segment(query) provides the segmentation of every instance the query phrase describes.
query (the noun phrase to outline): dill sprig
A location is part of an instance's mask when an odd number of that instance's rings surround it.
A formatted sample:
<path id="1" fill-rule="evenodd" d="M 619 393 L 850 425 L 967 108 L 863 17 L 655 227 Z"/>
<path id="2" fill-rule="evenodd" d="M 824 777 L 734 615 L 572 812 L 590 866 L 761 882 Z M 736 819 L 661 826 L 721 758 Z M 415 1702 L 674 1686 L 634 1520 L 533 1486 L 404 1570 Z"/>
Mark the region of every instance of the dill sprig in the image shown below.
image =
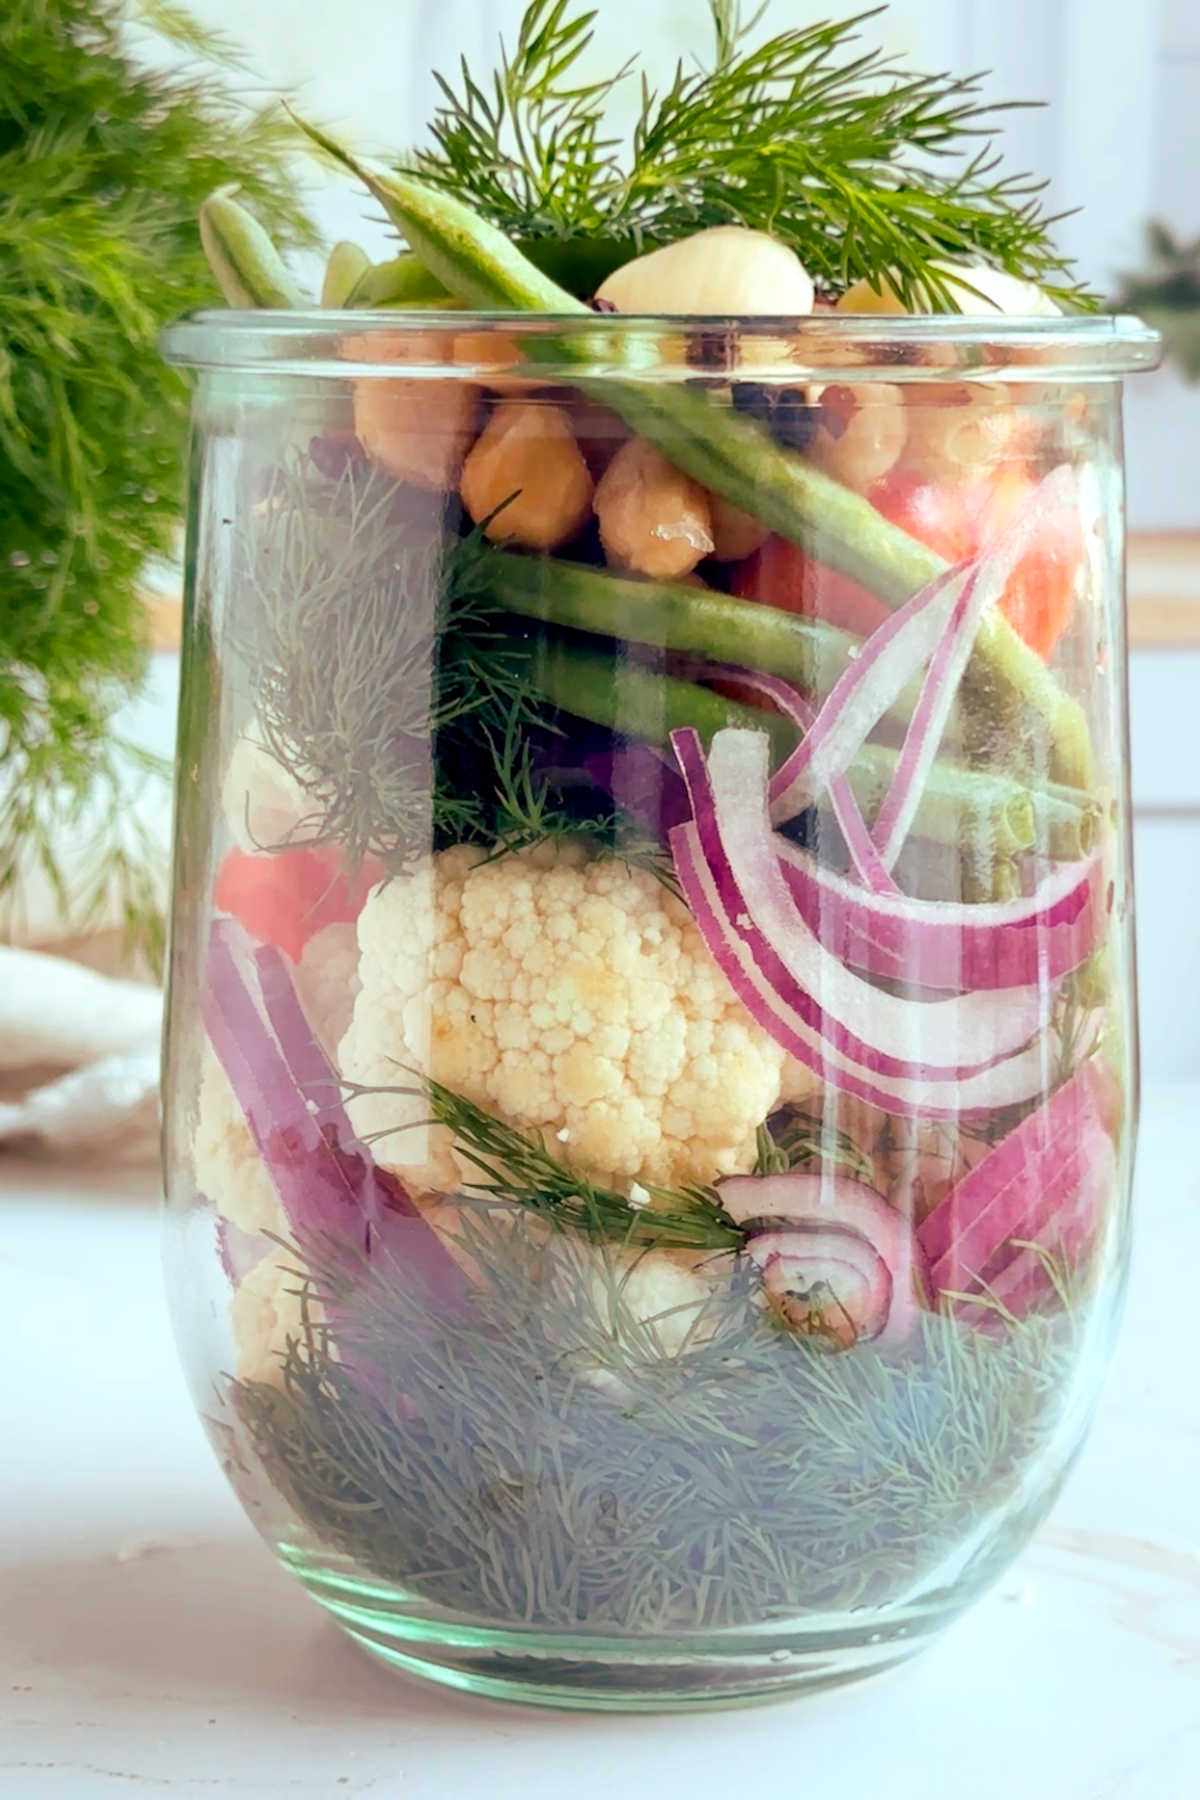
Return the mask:
<path id="1" fill-rule="evenodd" d="M 557 713 L 534 689 L 530 666 L 541 632 L 503 611 L 493 598 L 483 522 L 459 539 L 456 506 L 403 487 L 364 460 L 349 457 L 331 474 L 322 473 L 310 451 L 291 450 L 269 466 L 263 503 L 239 515 L 234 549 L 240 644 L 265 746 L 295 777 L 310 802 L 305 835 L 340 846 L 351 863 L 369 851 L 397 870 L 428 849 L 473 842 L 497 855 L 557 837 L 583 836 L 672 885 L 669 855 L 620 812 L 582 789 L 568 793 L 542 765 L 562 732 Z"/>
<path id="2" fill-rule="evenodd" d="M 167 74 L 137 64 L 123 34 L 140 10 L 108 0 L 7 0 L 0 53 L 0 760 L 4 765 L 4 815 L 0 823 L 0 890 L 14 885 L 30 860 L 42 864 L 77 929 L 90 924 L 90 895 L 68 892 L 54 850 L 54 832 L 64 819 L 86 814 L 95 824 L 96 857 L 120 887 L 128 922 L 152 940 L 162 925 L 134 854 L 120 843 L 129 797 L 108 732 L 113 712 L 138 685 L 146 654 L 145 612 L 136 587 L 147 556 L 171 552 L 180 520 L 188 406 L 186 383 L 159 358 L 156 335 L 168 320 L 211 299 L 214 290 L 195 231 L 196 210 L 213 185 L 240 180 L 284 244 L 314 237 L 289 181 L 285 146 L 290 130 L 274 108 L 244 103 L 229 82 L 194 68 Z M 202 51 L 213 47 L 176 5 L 149 9 L 149 23 Z"/>
<path id="3" fill-rule="evenodd" d="M 300 1569 L 315 1551 L 479 1621 L 644 1632 L 753 1624 L 809 1611 L 886 1605 L 934 1579 L 942 1559 L 1005 1512 L 1012 1522 L 975 1560 L 968 1579 L 983 1585 L 1029 1525 L 1024 1481 L 1042 1459 L 1066 1460 L 1064 1411 L 1078 1324 L 1067 1311 L 1034 1316 L 989 1336 L 925 1314 L 914 1342 L 894 1358 L 867 1347 L 832 1358 L 778 1327 L 756 1302 L 754 1278 L 741 1262 L 678 1356 L 665 1355 L 655 1321 L 634 1315 L 624 1299 L 622 1262 L 610 1247 L 556 1234 L 551 1255 L 537 1220 L 502 1230 L 466 1208 L 457 1240 L 484 1277 L 469 1315 L 440 1320 L 393 1269 L 371 1270 L 347 1293 L 345 1262 L 296 1278 L 313 1298 L 337 1302 L 339 1354 L 312 1308 L 284 1357 L 281 1386 L 240 1381 L 230 1391 L 241 1458 L 257 1457 L 301 1524 L 283 1529 Z M 370 1392 L 353 1372 L 370 1364 Z"/>
<path id="4" fill-rule="evenodd" d="M 455 1137 L 457 1153 L 477 1171 L 476 1179 L 463 1181 L 463 1193 L 490 1204 L 515 1207 L 597 1240 L 610 1240 L 640 1248 L 723 1250 L 740 1248 L 745 1235 L 726 1213 L 713 1187 L 697 1184 L 674 1188 L 644 1184 L 645 1199 L 639 1204 L 618 1191 L 595 1184 L 550 1152 L 537 1134 L 523 1132 L 431 1078 L 421 1078 L 418 1091 L 428 1101 L 430 1120 L 448 1129 Z M 345 1084 L 348 1095 L 411 1094 L 413 1089 L 400 1086 Z M 371 1137 L 372 1144 L 392 1135 L 386 1128 Z"/>
<path id="5" fill-rule="evenodd" d="M 920 295 L 940 310 L 958 311 L 958 300 L 933 263 L 947 257 L 984 262 L 1041 285 L 1069 306 L 1091 306 L 1050 237 L 1053 220 L 1042 206 L 1043 181 L 1001 172 L 994 142 L 1000 108 L 980 101 L 980 77 L 914 73 L 879 50 L 858 50 L 859 27 L 882 9 L 782 32 L 757 45 L 751 41 L 763 13 L 744 16 L 736 0 L 709 0 L 715 43 L 710 67 L 679 63 L 668 86 L 656 93 L 643 77 L 638 115 L 628 145 L 605 125 L 614 93 L 632 71 L 632 62 L 604 80 L 582 81 L 577 65 L 591 42 L 595 11 L 571 12 L 568 0 L 530 0 L 512 54 L 504 52 L 490 84 L 475 78 L 463 58 L 459 88 L 438 76 L 443 101 L 432 122 L 433 145 L 408 159 L 414 173 L 461 196 L 513 236 L 623 240 L 633 246 L 668 241 L 708 226 L 736 223 L 771 232 L 794 248 L 819 284 L 832 291 L 890 271 L 906 304 Z"/>

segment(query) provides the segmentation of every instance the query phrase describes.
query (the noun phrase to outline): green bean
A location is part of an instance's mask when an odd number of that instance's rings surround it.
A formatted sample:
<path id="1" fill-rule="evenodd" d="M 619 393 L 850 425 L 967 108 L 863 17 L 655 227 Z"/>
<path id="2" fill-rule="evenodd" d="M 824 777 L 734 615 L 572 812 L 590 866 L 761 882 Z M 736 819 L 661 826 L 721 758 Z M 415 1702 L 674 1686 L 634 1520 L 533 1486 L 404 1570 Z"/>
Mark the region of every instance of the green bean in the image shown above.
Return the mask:
<path id="1" fill-rule="evenodd" d="M 366 252 L 357 244 L 343 239 L 333 246 L 326 264 L 320 299 L 321 307 L 335 309 L 344 307 L 360 279 L 370 270 L 371 264 Z"/>
<path id="2" fill-rule="evenodd" d="M 233 308 L 297 308 L 306 305 L 305 296 L 293 281 L 266 230 L 233 196 L 239 191 L 236 183 L 215 190 L 203 203 L 198 216 L 202 247 L 225 301 Z"/>
<path id="3" fill-rule="evenodd" d="M 711 590 L 684 585 L 627 578 L 584 565 L 551 558 L 516 556 L 504 550 L 487 551 L 480 565 L 489 594 L 510 611 L 558 626 L 702 657 L 713 662 L 733 664 L 782 677 L 823 697 L 856 656 L 862 640 L 830 625 L 757 603 L 752 605 Z M 902 726 L 910 721 L 920 687 L 915 682 L 898 695 L 887 714 Z"/>
<path id="4" fill-rule="evenodd" d="M 554 238 L 516 239 L 517 246 L 532 264 L 572 294 L 592 294 L 613 271 L 651 245 L 600 238 Z M 367 269 L 345 304 L 357 307 L 396 307 L 461 304 L 411 250 Z"/>
<path id="5" fill-rule="evenodd" d="M 352 287 L 343 303 L 347 308 L 444 307 L 451 304 L 451 296 L 443 283 L 424 266 L 412 252 L 403 252 L 395 258 L 369 266 Z"/>
<path id="6" fill-rule="evenodd" d="M 596 395 L 689 475 L 832 566 L 865 583 L 891 605 L 905 601 L 947 566 L 941 557 L 884 518 L 863 498 L 776 444 L 761 425 L 683 384 L 639 382 L 610 375 L 599 381 L 576 374 L 576 384 Z M 317 130 L 306 127 L 315 140 L 359 175 L 404 234 L 419 259 L 472 307 L 526 310 L 569 318 L 589 309 L 529 261 L 505 235 L 457 199 L 405 175 L 374 175 Z M 975 707 L 1007 731 L 1009 702 L 1015 699 L 1027 714 L 1036 763 L 1063 782 L 1086 789 L 1091 779 L 1091 744 L 1084 712 L 998 611 L 983 621 L 973 654 L 968 692 Z M 563 335 L 554 352 L 565 366 L 589 361 L 596 348 L 589 335 Z"/>
<path id="7" fill-rule="evenodd" d="M 783 716 L 727 699 L 706 688 L 616 659 L 611 655 L 547 640 L 530 649 L 530 678 L 537 691 L 554 706 L 624 735 L 666 747 L 673 730 L 691 726 L 708 742 L 717 730 L 730 725 L 767 732 L 772 741 L 773 757 L 777 765 L 797 743 L 796 730 Z M 1035 846 L 1034 809 L 1031 795 L 1018 784 L 943 763 L 934 763 L 913 823 L 914 834 L 953 847 L 968 849 L 976 861 L 1010 855 Z M 851 787 L 865 816 L 873 816 L 895 772 L 897 751 L 869 743 L 861 748 L 847 772 Z"/>

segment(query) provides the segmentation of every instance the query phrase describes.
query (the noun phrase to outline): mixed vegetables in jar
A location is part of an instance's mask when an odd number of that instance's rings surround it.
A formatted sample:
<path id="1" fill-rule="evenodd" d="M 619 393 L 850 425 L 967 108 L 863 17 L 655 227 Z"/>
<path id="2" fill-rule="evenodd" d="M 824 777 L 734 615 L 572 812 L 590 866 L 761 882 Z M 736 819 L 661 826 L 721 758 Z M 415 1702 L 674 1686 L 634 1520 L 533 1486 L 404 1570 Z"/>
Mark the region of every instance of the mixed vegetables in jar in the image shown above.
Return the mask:
<path id="1" fill-rule="evenodd" d="M 505 232 L 470 181 L 365 170 L 339 147 L 409 246 L 381 266 L 343 245 L 329 263 L 326 314 L 304 311 L 234 196 L 214 196 L 203 222 L 213 264 L 235 306 L 270 305 L 282 369 L 200 403 L 212 505 L 196 535 L 196 667 L 207 667 L 199 782 L 213 821 L 210 853 L 181 845 L 198 1005 L 173 1138 L 182 1186 L 214 1222 L 230 1340 L 215 1424 L 276 1537 L 457 1616 L 638 1636 L 886 1608 L 995 1569 L 1052 1493 L 1083 1429 L 1089 1345 L 1103 1338 L 1119 1279 L 1132 1117 L 1121 720 L 1109 680 L 1120 565 L 1113 384 L 1097 382 L 1072 348 L 1071 292 L 1015 250 L 1006 264 L 924 242 L 922 262 L 810 267 L 791 233 L 733 216 L 649 243 L 591 244 Z"/>

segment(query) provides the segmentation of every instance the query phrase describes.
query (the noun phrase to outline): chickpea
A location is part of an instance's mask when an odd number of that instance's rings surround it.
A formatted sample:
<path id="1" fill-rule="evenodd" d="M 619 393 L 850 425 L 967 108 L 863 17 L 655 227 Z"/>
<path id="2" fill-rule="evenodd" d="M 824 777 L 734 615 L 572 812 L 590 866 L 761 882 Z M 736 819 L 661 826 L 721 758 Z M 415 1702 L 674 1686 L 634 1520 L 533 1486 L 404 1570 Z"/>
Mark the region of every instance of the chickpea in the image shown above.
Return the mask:
<path id="1" fill-rule="evenodd" d="M 354 432 L 369 458 L 397 480 L 434 492 L 452 492 L 475 426 L 479 395 L 474 383 L 451 379 L 410 377 L 384 378 L 371 375 L 354 383 Z M 372 334 L 346 339 L 344 353 L 350 358 L 403 362 L 436 361 L 440 357 L 439 340 L 403 335 L 387 336 Z"/>
<path id="2" fill-rule="evenodd" d="M 1000 384 L 956 383 L 915 390 L 907 408 L 908 432 L 905 461 L 927 481 L 962 475 L 984 469 L 1007 454 L 1013 446 L 1017 431 L 1017 416 L 1009 402 L 1008 390 Z"/>
<path id="3" fill-rule="evenodd" d="M 712 516 L 713 556 L 719 561 L 739 561 L 751 555 L 761 547 L 769 534 L 768 528 L 757 519 L 718 496 L 710 493 L 709 502 Z"/>
<path id="4" fill-rule="evenodd" d="M 679 579 L 689 574 L 714 548 L 712 509 L 705 489 L 675 468 L 647 441 L 634 438 L 619 450 L 596 488 L 594 504 L 602 542 L 610 565 L 663 580 Z"/>
<path id="5" fill-rule="evenodd" d="M 900 389 L 892 384 L 875 383 L 859 386 L 833 384 L 821 390 L 815 425 L 806 454 L 821 469 L 857 492 L 863 492 L 892 469 L 904 448 L 908 427 L 908 418 Z"/>
<path id="6" fill-rule="evenodd" d="M 497 405 L 486 427 L 469 453 L 462 471 L 459 493 L 474 523 L 486 521 L 486 537 L 544 551 L 554 550 L 576 536 L 590 514 L 593 482 L 563 409 L 547 404 L 508 400 Z"/>

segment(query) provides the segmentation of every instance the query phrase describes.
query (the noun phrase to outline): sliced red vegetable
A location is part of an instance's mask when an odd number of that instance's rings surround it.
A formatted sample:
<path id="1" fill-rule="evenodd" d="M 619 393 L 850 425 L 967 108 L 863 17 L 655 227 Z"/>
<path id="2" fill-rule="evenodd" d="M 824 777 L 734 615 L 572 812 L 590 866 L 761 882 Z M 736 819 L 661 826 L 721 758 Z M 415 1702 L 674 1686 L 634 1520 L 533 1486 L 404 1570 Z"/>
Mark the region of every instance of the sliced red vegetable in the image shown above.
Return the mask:
<path id="1" fill-rule="evenodd" d="M 367 857 L 351 876 L 345 871 L 338 852 L 331 847 L 297 846 L 276 852 L 251 854 L 236 848 L 226 854 L 216 874 L 213 893 L 215 907 L 237 918 L 258 942 L 274 944 L 298 962 L 310 937 L 329 924 L 355 921 L 371 888 L 382 878 L 382 866 Z"/>
<path id="2" fill-rule="evenodd" d="M 962 589 L 972 577 L 969 564 L 943 571 L 885 620 L 866 641 L 825 698 L 809 731 L 781 768 L 772 813 L 783 821 L 803 810 L 828 787 L 831 777 L 840 776 L 900 693 L 932 657 L 955 610 Z"/>
<path id="3" fill-rule="evenodd" d="M 951 1191 L 922 1224 L 917 1235 L 928 1261 L 933 1293 L 965 1293 L 982 1281 L 990 1282 L 1003 1273 L 1015 1240 L 1045 1243 L 1057 1224 L 1065 1232 L 1067 1249 L 1076 1252 L 1091 1234 L 1111 1186 L 1114 1157 L 1112 1142 L 1104 1125 L 1107 1095 L 1102 1077 L 1087 1061 L 981 1161 Z"/>
<path id="4" fill-rule="evenodd" d="M 848 1349 L 857 1343 L 883 1339 L 892 1309 L 894 1285 L 883 1257 L 860 1235 L 834 1226 L 784 1224 L 749 1237 L 745 1249 L 762 1273 L 763 1289 L 770 1305 L 797 1333 L 836 1349 Z"/>
<path id="5" fill-rule="evenodd" d="M 792 985 L 782 964 L 761 940 L 749 943 L 736 891 L 708 862 L 695 822 L 675 828 L 669 839 L 680 887 L 709 951 L 752 1016 L 794 1058 L 818 1075 L 819 1079 L 893 1116 L 955 1120 L 1020 1102 L 1046 1085 L 1046 1052 L 1040 1040 L 1008 1060 L 978 1074 L 947 1083 L 918 1079 L 889 1078 L 865 1067 L 834 1049 L 789 995 Z M 1089 1026 L 1083 1050 L 1090 1048 L 1096 1028 Z"/>
<path id="6" fill-rule="evenodd" d="M 776 1258 L 775 1280 L 788 1284 L 808 1273 L 810 1284 L 826 1280 L 846 1307 L 839 1326 L 857 1326 L 851 1341 L 871 1337 L 884 1346 L 905 1341 L 927 1293 L 923 1253 L 907 1219 L 872 1188 L 849 1177 L 795 1169 L 782 1175 L 726 1177 L 717 1185 L 722 1204 L 732 1218 L 747 1229 L 746 1250 L 763 1269 L 765 1286 L 768 1264 Z M 802 1287 L 798 1300 L 802 1311 L 820 1306 Z M 836 1283 L 820 1272 L 825 1265 L 842 1270 Z M 828 1327 L 837 1335 L 840 1321 L 836 1313 L 826 1313 Z M 796 1291 L 786 1284 L 781 1292 L 792 1296 Z"/>
<path id="7" fill-rule="evenodd" d="M 464 1274 L 397 1179 L 379 1166 L 358 1138 L 340 1100 L 337 1078 L 308 1024 L 278 950 L 261 948 L 258 961 L 245 930 L 233 920 L 216 920 L 211 928 L 203 1002 L 204 1023 L 292 1229 L 301 1243 L 319 1238 L 330 1249 L 343 1248 L 347 1276 L 361 1275 L 362 1259 L 381 1255 L 425 1283 L 441 1303 L 458 1304 L 467 1289 Z"/>
<path id="8" fill-rule="evenodd" d="M 897 468 L 870 489 L 870 500 L 881 514 L 953 563 L 976 556 L 989 546 L 1027 501 L 1035 483 L 1025 467 L 1009 464 L 963 484 L 931 483 Z M 1070 622 L 1078 576 L 1086 554 L 1084 531 L 1078 507 L 1070 504 L 1046 516 L 1006 584 L 998 606 L 1026 642 L 1048 660 Z"/>
<path id="9" fill-rule="evenodd" d="M 925 1001 L 910 1000 L 870 985 L 825 950 L 793 902 L 780 862 L 779 841 L 767 817 L 768 741 L 763 733 L 725 728 L 715 735 L 706 768 L 695 744 L 683 744 L 684 732 L 672 738 L 691 796 L 695 820 L 708 859 L 728 878 L 738 896 L 736 917 L 752 942 L 767 944 L 787 973 L 787 996 L 832 1047 L 870 1070 L 887 1075 L 938 1080 L 957 1079 L 1010 1057 L 1045 1025 L 1050 997 L 1039 985 Z"/>
<path id="10" fill-rule="evenodd" d="M 828 790 L 831 807 L 852 860 L 864 884 L 874 891 L 897 893 L 898 888 L 876 847 L 873 837 L 865 822 L 847 777 L 843 774 L 831 777 Z M 756 699 L 764 699 L 795 724 L 801 733 L 811 729 L 816 709 L 805 697 L 780 678 L 739 669 L 724 671 L 742 690 Z M 771 779 L 768 796 L 774 818 L 786 793 L 787 779 L 784 769 Z"/>
<path id="11" fill-rule="evenodd" d="M 897 762 L 895 773 L 872 827 L 872 835 L 884 865 L 891 869 L 906 839 L 986 611 L 1005 592 L 1012 575 L 1046 521 L 1068 508 L 1075 494 L 1075 481 L 1071 469 L 1063 464 L 1035 487 L 972 566 L 931 660 Z"/>
<path id="12" fill-rule="evenodd" d="M 865 893 L 859 885 L 820 864 L 810 853 L 782 839 L 778 845 L 784 875 L 794 902 L 825 948 L 842 962 L 865 973 L 928 989 L 958 992 L 1053 984 L 1081 965 L 1104 936 L 1106 895 L 1100 856 L 1057 866 L 1041 878 L 1033 895 L 1010 901 L 973 904 L 918 900 L 903 894 Z"/>
<path id="13" fill-rule="evenodd" d="M 730 583 L 731 591 L 738 597 L 822 621 L 862 637 L 868 636 L 889 617 L 889 609 L 879 597 L 851 578 L 814 559 L 801 548 L 773 535 L 760 549 L 735 567 Z"/>

